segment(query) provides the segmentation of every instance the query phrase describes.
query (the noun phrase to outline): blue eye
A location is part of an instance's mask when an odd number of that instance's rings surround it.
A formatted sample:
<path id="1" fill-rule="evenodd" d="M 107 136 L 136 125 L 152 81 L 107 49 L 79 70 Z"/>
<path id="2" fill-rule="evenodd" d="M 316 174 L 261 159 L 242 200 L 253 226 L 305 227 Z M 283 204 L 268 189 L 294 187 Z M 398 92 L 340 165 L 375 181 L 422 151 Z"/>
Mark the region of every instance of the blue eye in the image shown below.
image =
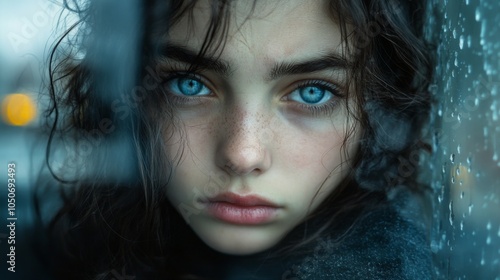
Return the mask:
<path id="1" fill-rule="evenodd" d="M 298 89 L 301 98 L 308 103 L 315 104 L 322 100 L 325 94 L 325 89 L 319 88 L 315 86 L 307 86 L 309 87 L 305 87 Z"/>
<path id="2" fill-rule="evenodd" d="M 325 103 L 331 99 L 334 94 L 332 91 L 327 89 L 326 86 L 320 85 L 309 84 L 309 85 L 300 86 L 289 95 L 289 100 L 291 100 L 309 105 L 320 105 Z"/>
<path id="3" fill-rule="evenodd" d="M 167 89 L 172 93 L 176 95 L 187 96 L 200 96 L 209 95 L 211 92 L 209 88 L 201 81 L 198 78 L 190 76 L 182 76 L 180 77 L 174 78 L 168 81 L 166 84 Z"/>

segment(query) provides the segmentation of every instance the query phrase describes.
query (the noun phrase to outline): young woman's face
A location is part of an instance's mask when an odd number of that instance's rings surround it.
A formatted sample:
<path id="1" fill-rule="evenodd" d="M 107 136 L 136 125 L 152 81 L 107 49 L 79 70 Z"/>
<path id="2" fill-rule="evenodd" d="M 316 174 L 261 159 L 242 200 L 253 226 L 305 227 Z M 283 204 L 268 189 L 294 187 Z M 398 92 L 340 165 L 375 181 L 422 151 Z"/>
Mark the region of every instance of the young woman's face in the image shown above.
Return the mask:
<path id="1" fill-rule="evenodd" d="M 241 255 L 260 252 L 275 245 L 321 203 L 336 187 L 345 176 L 350 166 L 346 155 L 355 156 L 359 131 L 355 129 L 343 151 L 342 146 L 349 130 L 356 127 L 348 119 L 344 100 L 347 63 L 341 54 L 341 36 L 339 28 L 328 14 L 327 1 L 259 1 L 250 19 L 251 1 L 235 1 L 227 41 L 220 57 L 206 56 L 195 74 L 186 73 L 194 54 L 200 50 L 206 33 L 210 8 L 208 1 L 199 1 L 195 9 L 192 23 L 187 17 L 171 28 L 167 50 L 168 59 L 163 62 L 171 73 L 164 85 L 181 125 L 172 137 L 166 134 L 169 157 L 180 156 L 180 162 L 175 169 L 168 190 L 169 200 L 195 232 L 207 245 L 220 252 Z"/>

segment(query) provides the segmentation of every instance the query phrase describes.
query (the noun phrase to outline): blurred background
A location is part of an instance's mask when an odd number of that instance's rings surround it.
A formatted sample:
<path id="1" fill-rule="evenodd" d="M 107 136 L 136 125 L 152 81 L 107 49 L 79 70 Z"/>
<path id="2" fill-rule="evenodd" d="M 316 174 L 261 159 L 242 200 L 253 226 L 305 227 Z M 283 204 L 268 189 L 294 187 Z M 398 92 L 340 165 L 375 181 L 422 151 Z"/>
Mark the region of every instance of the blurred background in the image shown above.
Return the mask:
<path id="1" fill-rule="evenodd" d="M 37 268 L 38 263 L 30 248 L 31 244 L 25 242 L 28 231 L 33 222 L 33 206 L 31 192 L 36 184 L 36 180 L 41 168 L 45 151 L 46 139 L 40 139 L 39 130 L 41 123 L 41 112 L 46 105 L 39 94 L 43 89 L 43 78 L 47 73 L 46 69 L 47 51 L 54 40 L 55 25 L 61 10 L 58 6 L 49 1 L 27 0 L 20 1 L 3 1 L 0 5 L 0 180 L 0 279 L 25 279 L 30 271 L 42 270 Z M 14 215 L 16 224 L 16 273 L 7 271 L 9 264 L 7 263 L 10 244 L 8 244 L 9 229 L 5 226 L 13 220 L 7 220 L 8 214 L 8 166 L 11 162 L 15 164 L 15 183 L 16 187 L 15 198 L 16 202 Z M 41 279 L 45 279 L 42 273 L 36 273 Z"/>
<path id="2" fill-rule="evenodd" d="M 436 45 L 438 52 L 435 81 L 431 89 L 438 103 L 434 106 L 429 131 L 430 139 L 435 153 L 420 164 L 428 171 L 427 178 L 434 191 L 433 198 L 434 206 L 431 233 L 431 246 L 435 260 L 435 278 L 440 279 L 500 279 L 500 95 L 500 0 L 430 0 L 426 33 L 429 39 Z M 47 103 L 39 92 L 46 92 L 43 78 L 47 76 L 47 54 L 56 37 L 63 31 L 56 27 L 60 14 L 60 7 L 49 0 L 20 0 L 16 1 L 3 1 L 0 5 L 0 204 L 0 274 L 13 279 L 12 274 L 6 274 L 7 245 L 7 197 L 8 163 L 16 163 L 16 239 L 21 240 L 33 219 L 32 201 L 30 194 L 36 185 L 36 179 L 41 169 L 45 154 L 46 139 L 40 137 L 39 131 L 43 118 L 42 112 Z M 26 249 L 30 244 L 17 244 L 17 270 L 33 270 L 36 263 Z"/>

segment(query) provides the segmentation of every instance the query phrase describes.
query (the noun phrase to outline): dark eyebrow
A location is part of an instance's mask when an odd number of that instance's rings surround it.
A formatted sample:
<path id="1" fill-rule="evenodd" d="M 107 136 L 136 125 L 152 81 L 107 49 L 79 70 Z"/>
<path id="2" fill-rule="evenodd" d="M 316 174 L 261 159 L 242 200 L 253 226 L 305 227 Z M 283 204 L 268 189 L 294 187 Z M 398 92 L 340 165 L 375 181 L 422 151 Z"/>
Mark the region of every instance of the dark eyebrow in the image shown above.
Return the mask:
<path id="1" fill-rule="evenodd" d="M 328 69 L 347 68 L 349 64 L 348 61 L 335 53 L 331 53 L 309 61 L 299 62 L 285 62 L 277 63 L 268 74 L 267 80 L 274 80 L 283 76 L 309 73 Z M 219 58 L 200 56 L 194 51 L 182 46 L 169 43 L 165 45 L 162 49 L 161 55 L 177 61 L 192 65 L 194 64 L 194 67 L 199 69 L 213 71 L 223 76 L 229 76 L 232 71 L 230 63 Z"/>
<path id="2" fill-rule="evenodd" d="M 273 67 L 269 74 L 268 79 L 273 80 L 286 75 L 304 74 L 328 69 L 347 68 L 349 65 L 348 61 L 335 53 L 331 53 L 321 57 L 312 60 L 296 63 L 285 62 L 279 63 Z"/>
<path id="3" fill-rule="evenodd" d="M 161 53 L 164 57 L 188 64 L 192 65 L 196 68 L 213 71 L 221 75 L 225 76 L 229 76 L 231 69 L 229 63 L 221 59 L 217 58 L 200 56 L 194 51 L 182 46 L 170 44 L 166 44 L 162 49 Z"/>

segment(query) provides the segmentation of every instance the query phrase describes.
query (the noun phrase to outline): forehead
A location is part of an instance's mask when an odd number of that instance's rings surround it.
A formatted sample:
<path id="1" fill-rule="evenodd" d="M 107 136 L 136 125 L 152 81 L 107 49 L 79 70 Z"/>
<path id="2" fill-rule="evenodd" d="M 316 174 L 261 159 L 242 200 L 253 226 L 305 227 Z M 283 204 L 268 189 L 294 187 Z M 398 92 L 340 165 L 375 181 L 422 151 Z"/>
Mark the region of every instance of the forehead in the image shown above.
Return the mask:
<path id="1" fill-rule="evenodd" d="M 239 57 L 243 54 L 249 54 L 257 57 L 261 60 L 270 62 L 281 59 L 305 59 L 336 50 L 340 53 L 341 47 L 341 36 L 340 29 L 329 13 L 328 1 L 322 0 L 305 1 L 301 0 L 280 0 L 250 1 L 236 0 L 229 3 L 230 16 L 221 18 L 221 23 L 228 19 L 228 30 L 225 38 L 216 37 L 214 46 L 222 39 L 226 40 L 222 57 L 233 58 Z M 169 41 L 178 45 L 186 46 L 194 50 L 200 50 L 208 31 L 212 8 L 212 1 L 206 0 L 200 0 L 194 7 L 190 16 L 187 12 L 177 24 L 173 25 L 169 33 Z"/>

